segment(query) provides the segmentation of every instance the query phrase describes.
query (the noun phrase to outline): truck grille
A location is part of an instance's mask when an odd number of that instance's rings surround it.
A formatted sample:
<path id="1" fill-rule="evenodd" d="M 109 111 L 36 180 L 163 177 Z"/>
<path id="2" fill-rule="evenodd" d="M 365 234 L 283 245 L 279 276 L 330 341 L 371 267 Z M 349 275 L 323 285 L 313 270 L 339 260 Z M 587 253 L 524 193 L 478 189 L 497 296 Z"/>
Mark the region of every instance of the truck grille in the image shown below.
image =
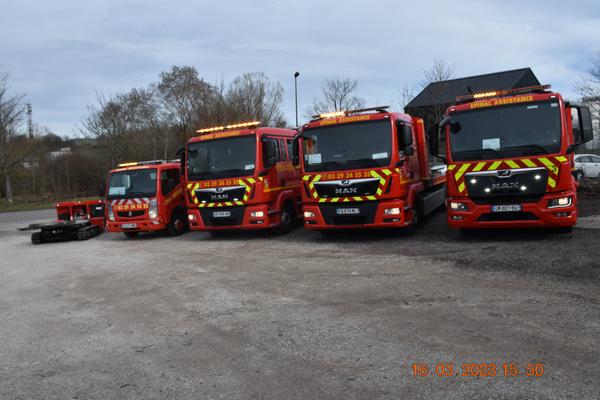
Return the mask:
<path id="1" fill-rule="evenodd" d="M 341 197 L 362 196 L 375 195 L 379 184 L 379 178 L 366 178 L 364 179 L 336 180 L 330 181 L 319 181 L 314 183 L 315 189 L 320 198 L 325 198 Z"/>
<path id="2" fill-rule="evenodd" d="M 548 180 L 548 170 L 545 168 L 525 168 L 521 169 L 475 172 L 465 174 L 465 182 L 469 197 L 476 199 L 482 204 L 501 204 L 500 202 L 503 198 L 512 203 L 517 202 L 516 197 L 534 198 L 538 195 L 538 199 L 545 194 Z"/>
<path id="3" fill-rule="evenodd" d="M 246 188 L 243 186 L 231 186 L 227 187 L 222 187 L 212 188 L 198 189 L 195 191 L 196 197 L 200 202 L 208 203 L 227 202 L 238 201 L 242 201 L 245 193 Z"/>
<path id="4" fill-rule="evenodd" d="M 136 211 L 121 211 L 117 212 L 118 217 L 123 218 L 131 218 L 140 217 L 144 215 L 145 214 L 145 210 L 140 210 Z"/>

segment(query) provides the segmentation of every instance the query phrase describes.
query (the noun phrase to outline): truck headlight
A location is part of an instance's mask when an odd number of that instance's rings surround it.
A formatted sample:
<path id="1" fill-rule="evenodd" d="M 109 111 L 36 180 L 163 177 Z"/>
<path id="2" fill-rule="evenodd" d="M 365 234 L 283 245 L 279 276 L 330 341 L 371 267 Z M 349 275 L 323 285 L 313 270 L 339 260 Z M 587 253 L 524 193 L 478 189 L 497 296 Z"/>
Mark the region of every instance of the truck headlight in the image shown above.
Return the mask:
<path id="1" fill-rule="evenodd" d="M 150 202 L 148 214 L 151 220 L 152 219 L 157 219 L 158 217 L 158 206 L 157 201 L 156 199 L 152 199 Z"/>
<path id="2" fill-rule="evenodd" d="M 188 220 L 191 221 L 195 221 L 195 215 L 193 214 L 188 214 Z"/>
<path id="3" fill-rule="evenodd" d="M 467 211 L 468 209 L 466 203 L 460 202 L 450 202 L 450 208 L 455 211 Z"/>
<path id="4" fill-rule="evenodd" d="M 400 213 L 401 212 L 399 207 L 393 207 L 395 208 L 390 208 L 384 209 L 384 215 L 399 215 Z"/>
<path id="5" fill-rule="evenodd" d="M 570 196 L 566 196 L 568 197 L 563 197 L 552 199 L 549 200 L 548 204 L 548 208 L 557 208 L 568 207 L 572 205 L 572 197 Z"/>
<path id="6" fill-rule="evenodd" d="M 304 214 L 304 218 L 311 218 L 315 217 L 315 216 L 314 212 L 310 211 L 304 211 L 303 216 Z"/>
<path id="7" fill-rule="evenodd" d="M 115 219 L 114 213 L 112 207 L 109 206 L 108 209 L 108 217 L 111 222 L 116 220 Z"/>
<path id="8" fill-rule="evenodd" d="M 264 211 L 253 211 L 250 213 L 251 217 L 256 218 L 260 218 L 264 217 Z"/>

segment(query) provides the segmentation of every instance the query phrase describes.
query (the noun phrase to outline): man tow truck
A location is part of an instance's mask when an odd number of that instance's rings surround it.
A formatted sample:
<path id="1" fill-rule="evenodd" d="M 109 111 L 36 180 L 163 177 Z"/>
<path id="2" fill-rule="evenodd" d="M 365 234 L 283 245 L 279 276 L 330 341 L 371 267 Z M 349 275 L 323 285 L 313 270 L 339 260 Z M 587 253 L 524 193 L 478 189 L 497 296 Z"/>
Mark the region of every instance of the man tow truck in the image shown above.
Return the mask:
<path id="1" fill-rule="evenodd" d="M 106 196 L 107 219 L 106 227 L 109 232 L 122 232 L 127 238 L 134 238 L 141 232 L 165 231 L 172 236 L 179 235 L 187 231 L 187 222 L 184 197 L 183 185 L 181 181 L 180 160 L 153 160 L 149 161 L 120 163 L 117 168 L 109 172 Z"/>
<path id="2" fill-rule="evenodd" d="M 439 128 L 434 126 L 431 136 L 431 153 L 440 157 L 447 163 L 447 220 L 450 227 L 462 229 L 465 234 L 474 228 L 554 227 L 564 231 L 570 231 L 577 221 L 577 183 L 572 174 L 574 149 L 578 146 L 592 139 L 592 126 L 589 108 L 566 102 L 559 93 L 550 91 L 549 85 L 473 94 L 457 98 L 457 103 L 447 109 L 445 118 L 439 123 Z"/>
<path id="3" fill-rule="evenodd" d="M 303 179 L 302 201 L 303 205 L 304 228 L 324 231 L 335 229 L 364 228 L 416 228 L 421 218 L 444 205 L 445 176 L 432 169 L 429 163 L 423 120 L 398 112 L 390 112 L 386 106 L 328 113 L 314 116 L 312 121 L 304 125 L 295 147 L 297 156 L 293 162 L 301 164 Z"/>
<path id="4" fill-rule="evenodd" d="M 180 150 L 185 173 L 188 215 L 191 230 L 208 231 L 215 236 L 225 231 L 256 229 L 271 229 L 282 234 L 292 229 L 298 218 L 300 209 L 299 172 L 292 164 L 291 157 L 292 144 L 296 131 L 292 130 L 259 126 L 259 122 L 254 121 L 202 129 L 196 131 L 199 135 L 190 139 L 185 149 Z"/>

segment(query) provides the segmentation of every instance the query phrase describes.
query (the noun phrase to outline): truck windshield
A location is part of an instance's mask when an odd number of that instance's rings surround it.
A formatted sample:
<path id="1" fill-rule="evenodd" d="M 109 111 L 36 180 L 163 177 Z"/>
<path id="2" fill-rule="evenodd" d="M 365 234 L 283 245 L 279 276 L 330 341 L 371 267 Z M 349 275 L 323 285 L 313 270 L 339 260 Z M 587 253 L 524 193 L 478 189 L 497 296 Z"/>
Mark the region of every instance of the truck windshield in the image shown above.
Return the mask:
<path id="1" fill-rule="evenodd" d="M 150 169 L 128 170 L 129 171 L 116 172 L 110 175 L 107 197 L 109 199 L 134 198 L 145 197 L 152 197 L 156 195 L 157 179 L 157 171 L 155 167 Z"/>
<path id="2" fill-rule="evenodd" d="M 475 110 L 457 112 L 450 115 L 451 119 L 449 139 L 452 157 L 454 161 L 481 160 L 555 153 L 560 150 L 561 140 L 561 122 L 558 101 L 550 101 L 486 108 Z"/>
<path id="3" fill-rule="evenodd" d="M 380 120 L 338 125 L 308 129 L 303 132 L 304 154 L 304 170 L 311 172 L 370 168 L 390 165 L 392 137 L 391 122 L 387 120 Z"/>
<path id="4" fill-rule="evenodd" d="M 190 180 L 213 179 L 253 175 L 255 170 L 256 152 L 256 135 L 244 135 L 246 136 L 231 137 L 227 138 L 190 143 L 188 149 L 188 177 Z"/>

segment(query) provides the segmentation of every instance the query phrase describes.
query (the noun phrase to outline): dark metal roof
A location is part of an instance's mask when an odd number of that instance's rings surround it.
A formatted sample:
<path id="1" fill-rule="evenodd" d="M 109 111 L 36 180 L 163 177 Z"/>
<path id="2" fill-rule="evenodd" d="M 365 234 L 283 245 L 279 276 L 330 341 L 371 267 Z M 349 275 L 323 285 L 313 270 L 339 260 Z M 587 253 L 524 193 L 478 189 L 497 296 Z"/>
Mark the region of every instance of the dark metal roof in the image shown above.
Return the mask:
<path id="1" fill-rule="evenodd" d="M 443 81 L 435 82 L 431 83 L 416 96 L 405 108 L 412 108 L 429 106 L 437 104 L 447 104 L 454 103 L 457 96 L 468 95 L 470 87 L 471 93 L 476 93 L 497 90 L 503 90 L 523 87 L 540 85 L 540 83 L 530 68 L 523 68 L 521 69 L 511 70 Z"/>

